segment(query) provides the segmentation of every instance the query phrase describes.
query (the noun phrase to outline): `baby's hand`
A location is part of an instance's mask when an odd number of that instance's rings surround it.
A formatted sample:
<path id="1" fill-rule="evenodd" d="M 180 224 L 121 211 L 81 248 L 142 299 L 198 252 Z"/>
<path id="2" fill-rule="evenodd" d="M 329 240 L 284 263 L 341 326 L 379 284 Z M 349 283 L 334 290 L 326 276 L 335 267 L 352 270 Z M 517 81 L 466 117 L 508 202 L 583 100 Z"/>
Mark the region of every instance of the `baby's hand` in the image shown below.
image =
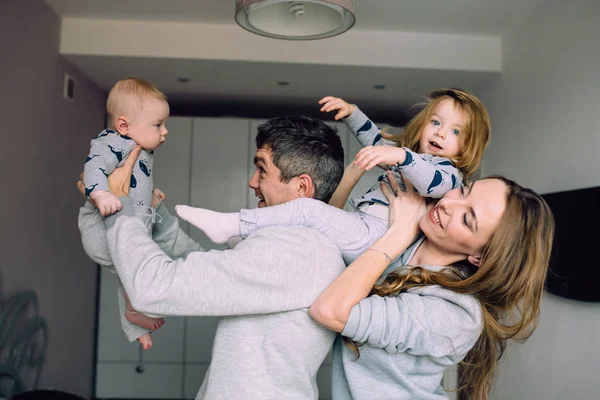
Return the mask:
<path id="1" fill-rule="evenodd" d="M 406 152 L 403 148 L 386 146 L 370 146 L 362 148 L 357 154 L 354 163 L 360 168 L 368 171 L 369 170 L 378 164 L 384 168 L 386 168 L 397 163 L 402 164 L 405 160 L 406 156 Z"/>
<path id="2" fill-rule="evenodd" d="M 156 208 L 156 207 L 160 201 L 164 201 L 166 197 L 166 195 L 160 189 L 156 188 L 154 189 L 153 189 L 151 205 L 152 208 Z"/>
<path id="3" fill-rule="evenodd" d="M 122 205 L 119 199 L 112 193 L 108 191 L 102 190 L 90 192 L 90 196 L 99 210 L 102 216 L 107 216 L 113 214 L 122 209 Z"/>
<path id="4" fill-rule="evenodd" d="M 342 99 L 331 96 L 327 96 L 323 98 L 317 103 L 322 105 L 320 112 L 329 112 L 333 110 L 338 110 L 338 112 L 333 119 L 339 120 L 348 116 L 352 114 L 355 110 L 354 105 L 348 103 Z"/>

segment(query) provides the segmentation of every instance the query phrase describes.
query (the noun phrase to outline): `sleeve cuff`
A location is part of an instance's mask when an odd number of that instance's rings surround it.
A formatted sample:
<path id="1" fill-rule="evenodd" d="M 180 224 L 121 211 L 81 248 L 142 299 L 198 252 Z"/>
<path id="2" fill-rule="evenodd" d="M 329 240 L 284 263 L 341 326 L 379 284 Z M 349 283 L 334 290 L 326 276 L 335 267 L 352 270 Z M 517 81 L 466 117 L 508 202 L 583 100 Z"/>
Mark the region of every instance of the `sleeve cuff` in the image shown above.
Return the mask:
<path id="1" fill-rule="evenodd" d="M 122 209 L 116 213 L 109 216 L 105 218 L 105 224 L 107 229 L 113 226 L 116 222 L 117 218 L 124 216 L 136 216 L 133 209 L 133 205 L 130 198 L 127 196 L 122 196 L 118 198 L 120 199 L 122 205 Z"/>
<path id="2" fill-rule="evenodd" d="M 345 325 L 341 335 L 349 338 L 354 340 L 355 335 L 356 336 L 359 324 L 360 316 L 360 302 L 352 308 Z"/>

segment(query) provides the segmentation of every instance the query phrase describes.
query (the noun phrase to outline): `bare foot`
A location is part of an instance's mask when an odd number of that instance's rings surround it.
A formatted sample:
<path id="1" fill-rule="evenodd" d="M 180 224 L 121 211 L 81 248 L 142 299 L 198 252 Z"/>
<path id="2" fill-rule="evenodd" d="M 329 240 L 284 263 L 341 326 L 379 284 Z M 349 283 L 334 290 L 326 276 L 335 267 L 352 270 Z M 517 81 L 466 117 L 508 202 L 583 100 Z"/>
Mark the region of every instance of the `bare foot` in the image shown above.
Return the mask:
<path id="1" fill-rule="evenodd" d="M 151 336 L 149 333 L 146 333 L 139 337 L 138 339 L 144 350 L 148 350 L 152 347 L 152 343 Z"/>
<path id="2" fill-rule="evenodd" d="M 139 326 L 153 331 L 161 327 L 164 323 L 164 318 L 152 318 L 142 313 L 138 312 L 134 310 L 127 309 L 125 315 L 127 320 L 132 323 Z"/>
<path id="3" fill-rule="evenodd" d="M 126 303 L 126 309 L 125 316 L 128 321 L 143 328 L 148 329 L 153 331 L 161 327 L 164 323 L 164 318 L 153 318 L 146 315 L 135 310 L 132 306 L 129 299 L 127 293 L 123 290 L 124 299 Z"/>

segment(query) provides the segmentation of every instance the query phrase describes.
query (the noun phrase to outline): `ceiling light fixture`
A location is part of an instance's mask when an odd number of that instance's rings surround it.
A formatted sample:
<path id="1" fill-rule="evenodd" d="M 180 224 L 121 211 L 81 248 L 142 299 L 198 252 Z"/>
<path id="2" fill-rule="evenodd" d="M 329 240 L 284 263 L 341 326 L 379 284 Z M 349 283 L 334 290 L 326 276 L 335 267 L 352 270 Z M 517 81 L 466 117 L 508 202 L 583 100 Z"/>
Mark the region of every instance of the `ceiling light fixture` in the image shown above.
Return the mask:
<path id="1" fill-rule="evenodd" d="M 347 31 L 355 24 L 355 18 L 353 0 L 305 0 L 301 1 L 277 0 L 236 0 L 235 20 L 243 28 L 256 34 L 277 39 L 300 40 L 322 39 L 338 35 Z"/>

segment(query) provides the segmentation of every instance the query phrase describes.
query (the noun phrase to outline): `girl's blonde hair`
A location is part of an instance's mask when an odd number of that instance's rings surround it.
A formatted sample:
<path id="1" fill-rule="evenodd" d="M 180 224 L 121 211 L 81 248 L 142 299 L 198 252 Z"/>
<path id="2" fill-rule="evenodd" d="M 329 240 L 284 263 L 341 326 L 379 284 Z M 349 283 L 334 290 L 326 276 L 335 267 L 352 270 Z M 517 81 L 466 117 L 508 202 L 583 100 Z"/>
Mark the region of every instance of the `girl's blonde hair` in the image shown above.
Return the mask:
<path id="1" fill-rule="evenodd" d="M 120 80 L 114 85 L 109 93 L 106 106 L 111 128 L 115 129 L 114 123 L 116 118 L 123 115 L 132 118 L 143 108 L 143 98 L 150 97 L 160 100 L 167 101 L 166 95 L 158 89 L 156 85 L 144 79 L 130 77 Z"/>
<path id="2" fill-rule="evenodd" d="M 399 147 L 405 147 L 415 152 L 419 152 L 420 139 L 423 129 L 430 120 L 438 104 L 443 100 L 449 98 L 453 100 L 455 105 L 466 115 L 466 125 L 463 134 L 461 150 L 452 160 L 461 172 L 466 180 L 479 168 L 484 151 L 490 141 L 491 133 L 490 119 L 486 109 L 477 97 L 467 91 L 455 88 L 451 88 L 431 92 L 427 105 L 414 117 L 408 123 L 402 133 L 398 136 L 386 137 L 388 139 L 396 142 Z"/>
<path id="3" fill-rule="evenodd" d="M 480 303 L 483 314 L 483 330 L 475 345 L 467 354 L 461 365 L 458 390 L 471 399 L 486 400 L 492 384 L 498 361 L 501 357 L 509 339 L 527 339 L 537 326 L 541 298 L 548 268 L 554 231 L 554 219 L 546 202 L 532 190 L 523 188 L 514 182 L 499 176 L 492 176 L 484 179 L 498 179 L 505 183 L 507 204 L 499 225 L 482 251 L 480 267 L 476 268 L 466 262 L 462 265 L 456 265 L 437 272 L 417 267 L 396 271 L 389 274 L 381 284 L 374 287 L 371 293 L 381 296 L 394 296 L 416 287 L 427 285 L 437 285 L 456 292 L 474 296 Z M 354 343 L 347 343 L 358 355 L 358 349 Z"/>

